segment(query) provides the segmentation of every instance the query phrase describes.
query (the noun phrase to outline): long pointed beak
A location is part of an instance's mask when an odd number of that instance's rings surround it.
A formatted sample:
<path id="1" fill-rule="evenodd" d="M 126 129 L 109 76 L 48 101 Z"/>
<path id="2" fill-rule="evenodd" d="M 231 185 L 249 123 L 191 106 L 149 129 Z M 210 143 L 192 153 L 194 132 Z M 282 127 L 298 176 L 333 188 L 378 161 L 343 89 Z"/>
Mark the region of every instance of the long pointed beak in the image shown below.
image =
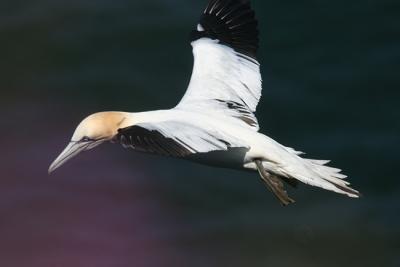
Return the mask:
<path id="1" fill-rule="evenodd" d="M 69 160 L 76 156 L 77 155 L 81 152 L 88 149 L 91 145 L 90 143 L 84 142 L 86 143 L 76 142 L 70 142 L 60 155 L 58 156 L 50 166 L 48 170 L 49 174 L 53 172 L 57 169 L 63 165 Z"/>

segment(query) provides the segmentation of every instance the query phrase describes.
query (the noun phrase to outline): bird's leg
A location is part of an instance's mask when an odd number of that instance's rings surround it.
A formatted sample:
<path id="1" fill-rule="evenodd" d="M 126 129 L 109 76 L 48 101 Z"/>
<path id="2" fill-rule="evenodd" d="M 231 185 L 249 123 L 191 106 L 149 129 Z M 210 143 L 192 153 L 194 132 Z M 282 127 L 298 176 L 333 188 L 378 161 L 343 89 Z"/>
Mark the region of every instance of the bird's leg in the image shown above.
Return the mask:
<path id="1" fill-rule="evenodd" d="M 286 191 L 282 182 L 279 177 L 270 173 L 264 169 L 263 165 L 261 160 L 254 160 L 260 175 L 263 181 L 274 195 L 275 195 L 282 205 L 286 206 L 290 204 L 295 202 L 294 200 L 289 197 Z"/>

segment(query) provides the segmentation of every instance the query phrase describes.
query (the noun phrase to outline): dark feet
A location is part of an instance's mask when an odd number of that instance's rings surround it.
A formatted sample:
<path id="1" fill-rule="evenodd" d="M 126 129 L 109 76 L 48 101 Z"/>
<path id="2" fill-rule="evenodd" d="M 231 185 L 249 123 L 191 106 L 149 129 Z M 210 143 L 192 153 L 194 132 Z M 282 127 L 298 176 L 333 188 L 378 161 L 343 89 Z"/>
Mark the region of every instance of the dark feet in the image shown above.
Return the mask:
<path id="1" fill-rule="evenodd" d="M 295 202 L 294 200 L 289 197 L 284 187 L 282 180 L 277 176 L 272 174 L 265 170 L 262 164 L 262 160 L 255 160 L 256 165 L 261 177 L 263 181 L 274 195 L 275 195 L 282 205 L 286 206 L 290 204 Z"/>

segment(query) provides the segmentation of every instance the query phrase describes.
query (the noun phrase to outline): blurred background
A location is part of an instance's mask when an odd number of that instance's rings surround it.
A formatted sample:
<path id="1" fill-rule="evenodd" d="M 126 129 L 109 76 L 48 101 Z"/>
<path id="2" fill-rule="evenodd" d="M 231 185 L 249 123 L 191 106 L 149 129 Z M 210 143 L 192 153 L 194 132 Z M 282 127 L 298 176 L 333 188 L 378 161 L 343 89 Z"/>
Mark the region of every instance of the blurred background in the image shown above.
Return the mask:
<path id="1" fill-rule="evenodd" d="M 106 1 L 49 0 L 5 1 L 0 2 L 0 110 L 2 114 L 0 148 L 0 266 L 13 267 L 116 266 L 155 267 L 162 266 L 400 266 L 400 181 L 397 168 L 400 162 L 399 122 L 400 114 L 400 16 L 395 10 L 398 0 L 312 1 L 252 0 L 260 23 L 261 43 L 259 54 L 264 82 L 264 93 L 257 112 L 263 132 L 284 144 L 306 152 L 309 158 L 332 159 L 332 165 L 342 168 L 355 188 L 365 195 L 357 200 L 306 186 L 290 191 L 297 204 L 282 208 L 259 180 L 258 174 L 211 168 L 183 161 L 135 153 L 115 145 L 104 145 L 75 159 L 49 177 L 46 168 L 65 146 L 77 124 L 88 114 L 108 110 L 141 111 L 173 107 L 183 95 L 191 75 L 192 55 L 188 37 L 207 1 L 163 0 L 134 1 L 130 0 Z"/>

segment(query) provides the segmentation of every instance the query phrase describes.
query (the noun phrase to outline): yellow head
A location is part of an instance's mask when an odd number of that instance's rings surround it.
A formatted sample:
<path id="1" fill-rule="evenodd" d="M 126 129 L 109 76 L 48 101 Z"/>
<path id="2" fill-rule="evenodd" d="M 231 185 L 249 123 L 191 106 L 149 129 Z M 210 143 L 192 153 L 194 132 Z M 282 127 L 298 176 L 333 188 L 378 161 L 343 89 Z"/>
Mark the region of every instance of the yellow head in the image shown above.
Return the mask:
<path id="1" fill-rule="evenodd" d="M 121 112 L 103 112 L 90 115 L 81 122 L 76 129 L 72 137 L 70 142 L 61 154 L 54 161 L 49 168 L 49 174 L 60 167 L 69 160 L 78 154 L 83 151 L 89 150 L 107 141 L 110 141 L 118 132 L 126 118 L 128 114 Z"/>

